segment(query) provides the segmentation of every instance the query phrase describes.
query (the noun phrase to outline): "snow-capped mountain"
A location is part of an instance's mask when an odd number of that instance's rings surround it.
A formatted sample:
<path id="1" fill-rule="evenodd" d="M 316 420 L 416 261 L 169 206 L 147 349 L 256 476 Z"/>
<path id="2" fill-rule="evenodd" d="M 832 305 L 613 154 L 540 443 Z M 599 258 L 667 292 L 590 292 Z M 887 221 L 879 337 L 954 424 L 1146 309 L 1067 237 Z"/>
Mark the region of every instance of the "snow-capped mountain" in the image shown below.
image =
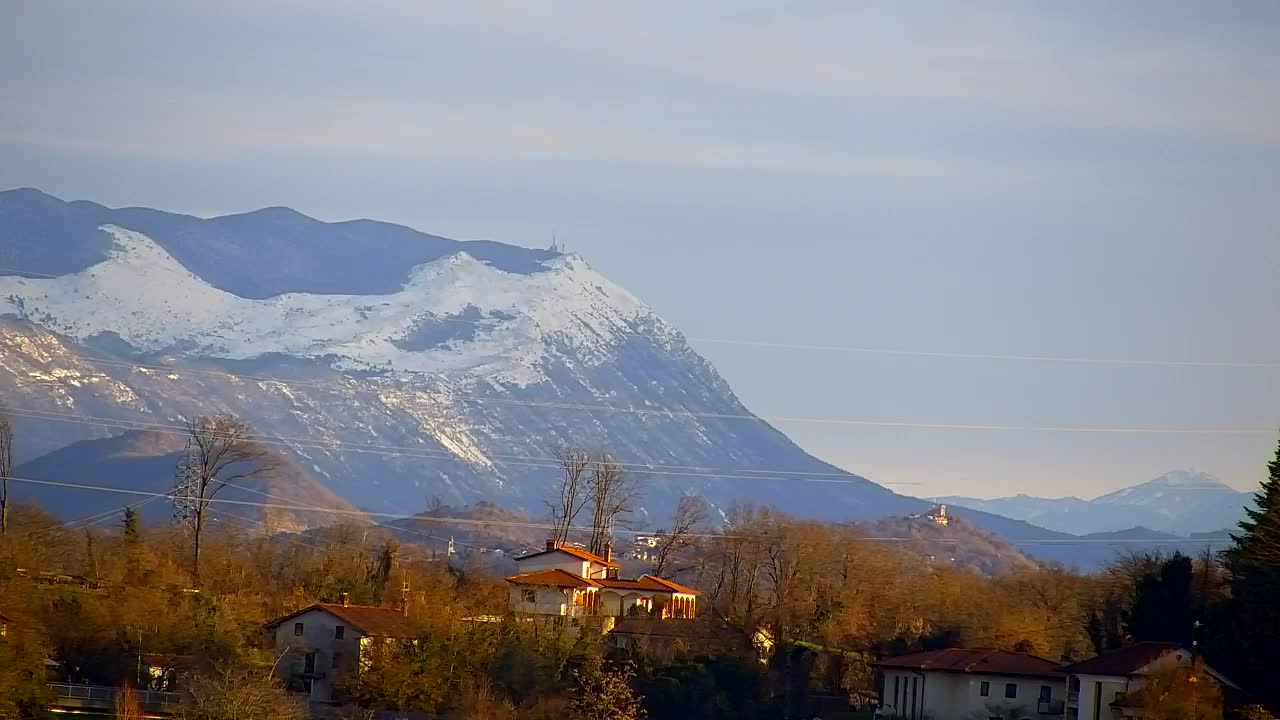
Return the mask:
<path id="1" fill-rule="evenodd" d="M 1077 498 L 1042 498 L 1022 495 L 988 500 L 962 497 L 939 498 L 943 502 L 1020 519 L 1049 529 L 1076 534 L 1111 532 L 1140 526 L 1179 535 L 1217 531 L 1234 527 L 1243 516 L 1245 506 L 1252 506 L 1253 494 L 1234 490 L 1209 473 L 1179 470 L 1170 472 L 1152 480 L 1089 500 Z"/>
<path id="2" fill-rule="evenodd" d="M 210 219 L 60 200 L 31 189 L 0 193 L 0 391 L 18 419 L 21 460 L 130 428 L 173 433 L 180 418 L 229 411 L 251 422 L 273 445 L 287 449 L 329 489 L 363 509 L 408 513 L 420 510 L 434 494 L 452 505 L 486 499 L 539 514 L 557 474 L 551 454 L 565 444 L 610 450 L 646 485 L 644 524 L 660 524 L 681 492 L 696 490 L 721 507 L 741 497 L 809 515 L 844 519 L 919 511 L 925 505 L 813 458 L 745 409 L 716 371 L 649 307 L 572 255 L 484 242 L 458 242 L 368 220 L 326 224 L 282 207 Z"/>

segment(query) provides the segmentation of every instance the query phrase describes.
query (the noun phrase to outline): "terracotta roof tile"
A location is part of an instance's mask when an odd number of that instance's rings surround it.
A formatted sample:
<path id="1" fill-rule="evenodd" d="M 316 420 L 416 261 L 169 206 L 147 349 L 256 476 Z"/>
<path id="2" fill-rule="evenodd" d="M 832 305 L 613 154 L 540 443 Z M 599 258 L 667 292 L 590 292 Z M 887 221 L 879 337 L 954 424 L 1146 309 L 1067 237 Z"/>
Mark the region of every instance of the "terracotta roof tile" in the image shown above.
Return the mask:
<path id="1" fill-rule="evenodd" d="M 1065 667 L 1064 672 L 1078 675 L 1085 674 L 1092 675 L 1127 676 L 1135 673 L 1167 653 L 1180 649 L 1179 643 L 1157 642 L 1139 642 L 1124 648 L 1099 655 L 1091 659 Z"/>
<path id="2" fill-rule="evenodd" d="M 1046 677 L 1057 677 L 1062 674 L 1057 662 L 1029 654 L 987 649 L 971 649 L 952 648 L 923 652 L 883 659 L 873 664 L 878 667 L 939 671 Z"/>
<path id="3" fill-rule="evenodd" d="M 647 575 L 637 579 L 608 578 L 593 580 L 601 587 L 610 589 L 627 590 L 636 590 L 666 592 L 673 592 L 670 588 L 658 582 L 653 578 Z"/>
<path id="4" fill-rule="evenodd" d="M 525 555 L 515 558 L 516 563 L 517 562 L 557 552 L 562 552 L 578 558 L 582 560 L 593 562 L 611 568 L 620 568 L 619 564 L 605 559 L 582 549 L 569 546 L 561 546 L 550 550 L 546 550 Z"/>
<path id="5" fill-rule="evenodd" d="M 391 608 L 368 606 L 325 603 L 316 603 L 269 622 L 265 627 L 272 628 L 312 610 L 323 610 L 340 619 L 363 635 L 383 637 L 411 637 L 417 633 L 417 626 L 403 611 Z"/>
<path id="6" fill-rule="evenodd" d="M 577 576 L 562 569 L 555 568 L 536 572 L 520 574 L 515 576 L 507 577 L 505 581 L 519 585 L 532 585 L 558 587 L 585 588 L 599 587 L 598 583 L 603 581 L 591 580 Z"/>
<path id="7" fill-rule="evenodd" d="M 674 592 L 677 593 L 698 596 L 699 592 L 689 587 L 668 579 L 650 575 L 644 575 L 643 578 L 648 578 L 661 584 L 667 587 Z"/>

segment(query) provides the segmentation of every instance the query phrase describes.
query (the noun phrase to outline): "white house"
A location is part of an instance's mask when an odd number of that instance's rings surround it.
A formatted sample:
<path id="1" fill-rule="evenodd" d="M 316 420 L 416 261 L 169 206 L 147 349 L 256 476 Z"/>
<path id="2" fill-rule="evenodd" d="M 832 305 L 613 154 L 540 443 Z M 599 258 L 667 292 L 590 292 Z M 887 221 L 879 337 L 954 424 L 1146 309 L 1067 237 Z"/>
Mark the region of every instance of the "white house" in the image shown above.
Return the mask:
<path id="1" fill-rule="evenodd" d="M 314 702 L 332 702 L 340 699 L 335 692 L 339 681 L 344 675 L 360 668 L 361 656 L 371 643 L 389 639 L 412 638 L 415 634 L 415 627 L 403 609 L 351 605 L 345 593 L 341 604 L 317 603 L 272 621 L 265 626 L 273 634 L 275 655 L 281 658 L 276 667 L 277 674 L 291 688 L 309 695 Z"/>
<path id="2" fill-rule="evenodd" d="M 1127 700 L 1129 695 L 1141 688 L 1147 675 L 1178 667 L 1188 668 L 1199 662 L 1192 652 L 1177 643 L 1153 642 L 1141 642 L 1063 668 L 1068 683 L 1067 706 L 1068 720 L 1115 720 L 1125 717 L 1138 716 L 1142 713 Z M 1201 669 L 1211 678 L 1228 687 L 1235 687 L 1231 682 L 1207 666 L 1200 664 Z"/>
<path id="3" fill-rule="evenodd" d="M 1028 654 L 999 650 L 954 648 L 910 654 L 882 660 L 874 665 L 878 673 L 880 714 L 915 720 L 967 720 L 978 717 L 994 720 L 1046 720 L 1064 715 L 1065 677 L 1056 662 Z"/>
<path id="4" fill-rule="evenodd" d="M 638 612 L 665 618 L 693 618 L 696 614 L 697 591 L 670 580 L 647 574 L 633 580 L 618 577 L 620 566 L 612 560 L 611 548 L 607 547 L 605 558 L 575 547 L 558 545 L 549 541 L 546 550 L 516 558 L 519 574 L 506 578 L 510 586 L 509 606 L 516 613 L 577 618 L 593 615 L 612 617 L 626 616 Z"/>

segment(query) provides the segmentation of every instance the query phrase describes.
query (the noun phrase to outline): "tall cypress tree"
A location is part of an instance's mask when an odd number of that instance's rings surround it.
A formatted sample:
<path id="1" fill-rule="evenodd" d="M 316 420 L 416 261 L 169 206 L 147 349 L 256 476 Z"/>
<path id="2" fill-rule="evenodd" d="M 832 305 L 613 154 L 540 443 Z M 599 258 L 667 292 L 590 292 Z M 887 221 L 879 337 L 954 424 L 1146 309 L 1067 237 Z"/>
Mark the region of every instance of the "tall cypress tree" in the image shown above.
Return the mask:
<path id="1" fill-rule="evenodd" d="M 1239 523 L 1240 533 L 1231 535 L 1235 544 L 1223 553 L 1232 595 L 1230 602 L 1233 648 L 1240 680 L 1250 690 L 1275 707 L 1280 705 L 1280 690 L 1271 675 L 1280 665 L 1280 446 L 1269 467 L 1269 476 L 1255 496 L 1256 507 L 1246 509 L 1246 517 Z"/>

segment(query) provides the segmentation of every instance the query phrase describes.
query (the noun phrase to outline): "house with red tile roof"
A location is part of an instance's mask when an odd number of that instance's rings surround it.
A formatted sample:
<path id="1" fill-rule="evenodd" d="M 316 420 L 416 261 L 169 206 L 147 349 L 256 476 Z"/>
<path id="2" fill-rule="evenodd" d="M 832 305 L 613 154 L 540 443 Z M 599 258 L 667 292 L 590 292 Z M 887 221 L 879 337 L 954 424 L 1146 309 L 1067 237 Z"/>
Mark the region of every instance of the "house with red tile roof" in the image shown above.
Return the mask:
<path id="1" fill-rule="evenodd" d="M 971 649 L 949 648 L 882 659 L 873 665 L 877 673 L 880 715 L 917 720 L 959 720 L 972 717 L 1047 720 L 1064 715 L 1065 677 L 1056 662 L 1030 654 L 991 649 Z"/>
<path id="2" fill-rule="evenodd" d="M 510 608 L 520 614 L 567 617 L 577 620 L 589 616 L 622 617 L 638 613 L 665 618 L 694 618 L 698 591 L 670 580 L 648 575 L 633 579 L 619 578 L 620 565 L 613 561 L 611 547 L 607 545 L 604 558 L 578 548 L 548 541 L 546 550 L 515 558 L 520 574 L 505 578 L 510 585 Z"/>
<path id="3" fill-rule="evenodd" d="M 371 644 L 390 640 L 415 638 L 418 628 L 403 607 L 391 608 L 351 604 L 345 592 L 340 603 L 316 603 L 270 621 L 265 627 L 272 636 L 276 657 L 282 658 L 276 665 L 276 673 L 287 686 L 310 697 L 313 702 L 332 702 L 341 700 L 336 691 L 339 679 L 361 666 L 362 654 L 368 654 Z"/>
<path id="4" fill-rule="evenodd" d="M 1118 717 L 1141 715 L 1128 700 L 1131 694 L 1141 688 L 1146 678 L 1153 674 L 1179 667 L 1186 668 L 1197 667 L 1213 680 L 1226 687 L 1235 688 L 1234 684 L 1199 660 L 1192 651 L 1178 643 L 1162 642 L 1138 642 L 1133 644 L 1063 668 L 1068 684 L 1067 707 L 1073 718 L 1080 720 L 1107 720 Z"/>

